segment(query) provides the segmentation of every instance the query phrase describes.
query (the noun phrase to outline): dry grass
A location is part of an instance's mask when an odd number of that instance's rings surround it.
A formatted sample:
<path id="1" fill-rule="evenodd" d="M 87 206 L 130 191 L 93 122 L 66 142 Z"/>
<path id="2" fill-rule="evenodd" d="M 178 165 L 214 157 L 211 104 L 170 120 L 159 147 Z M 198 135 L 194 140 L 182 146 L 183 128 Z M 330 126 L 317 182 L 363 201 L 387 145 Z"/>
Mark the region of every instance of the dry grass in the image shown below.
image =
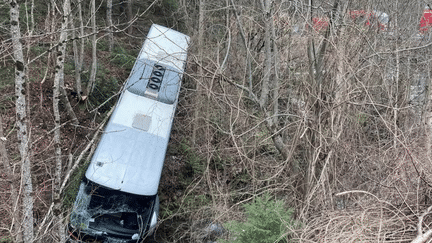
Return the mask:
<path id="1" fill-rule="evenodd" d="M 298 239 L 302 242 L 318 242 L 323 243 L 344 242 L 410 242 L 415 236 L 415 227 L 417 220 L 414 215 L 406 215 L 400 210 L 384 205 L 371 202 L 368 206 L 336 211 L 325 210 L 312 214 L 301 230 L 298 234 Z"/>

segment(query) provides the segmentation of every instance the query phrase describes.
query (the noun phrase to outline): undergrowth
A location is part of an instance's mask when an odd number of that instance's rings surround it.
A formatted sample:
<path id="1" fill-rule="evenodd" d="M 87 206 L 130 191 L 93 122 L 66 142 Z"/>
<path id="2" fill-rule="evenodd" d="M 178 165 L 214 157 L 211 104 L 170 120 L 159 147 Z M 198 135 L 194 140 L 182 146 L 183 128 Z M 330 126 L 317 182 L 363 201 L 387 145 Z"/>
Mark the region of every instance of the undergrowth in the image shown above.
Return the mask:
<path id="1" fill-rule="evenodd" d="M 230 221 L 223 226 L 230 232 L 230 240 L 224 240 L 222 239 L 218 242 L 225 243 L 275 243 L 273 242 L 282 243 L 287 243 L 289 235 L 286 234 L 288 227 L 295 227 L 295 222 L 292 217 L 293 211 L 284 207 L 285 203 L 281 200 L 274 200 L 270 194 L 267 193 L 255 198 L 253 202 L 244 205 L 245 214 L 247 219 L 246 222 Z"/>

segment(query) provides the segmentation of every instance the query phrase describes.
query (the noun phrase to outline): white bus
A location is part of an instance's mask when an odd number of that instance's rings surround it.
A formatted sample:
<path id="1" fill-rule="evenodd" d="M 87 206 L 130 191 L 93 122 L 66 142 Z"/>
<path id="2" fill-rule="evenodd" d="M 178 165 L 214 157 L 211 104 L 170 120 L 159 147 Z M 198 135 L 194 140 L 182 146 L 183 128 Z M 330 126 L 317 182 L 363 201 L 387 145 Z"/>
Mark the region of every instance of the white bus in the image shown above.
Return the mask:
<path id="1" fill-rule="evenodd" d="M 80 186 L 70 219 L 70 227 L 81 237 L 87 237 L 99 239 L 109 242 L 137 242 L 154 229 L 156 225 L 159 211 L 159 199 L 157 193 L 163 165 L 179 95 L 180 88 L 186 61 L 189 42 L 189 37 L 176 31 L 153 23 L 113 113 L 106 127 Z"/>

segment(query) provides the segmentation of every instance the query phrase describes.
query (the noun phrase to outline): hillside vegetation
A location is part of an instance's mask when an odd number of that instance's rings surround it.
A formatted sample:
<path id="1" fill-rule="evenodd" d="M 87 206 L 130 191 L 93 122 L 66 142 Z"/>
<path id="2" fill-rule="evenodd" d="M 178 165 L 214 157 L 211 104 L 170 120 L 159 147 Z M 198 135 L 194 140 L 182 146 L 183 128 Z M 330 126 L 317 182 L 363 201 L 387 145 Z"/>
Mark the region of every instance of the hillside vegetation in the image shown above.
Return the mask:
<path id="1" fill-rule="evenodd" d="M 27 100 L 29 147 L 33 203 L 33 238 L 41 242 L 60 242 L 67 233 L 66 227 L 78 186 L 97 143 L 97 136 L 130 72 L 150 26 L 155 22 L 191 36 L 187 66 L 159 190 L 160 202 L 160 221 L 154 235 L 145 242 L 409 242 L 429 242 L 432 174 L 432 131 L 430 39 L 428 26 L 419 29 L 425 3 L 405 0 L 391 1 L 365 1 L 235 0 L 217 1 L 205 0 L 113 1 L 112 14 L 113 29 L 107 22 L 107 1 L 96 1 L 94 30 L 91 23 L 91 1 L 82 1 L 83 36 L 80 27 L 78 1 L 72 1 L 68 27 L 64 63 L 63 90 L 78 121 L 77 126 L 64 98 L 60 99 L 58 125 L 53 104 L 59 41 L 62 32 L 63 2 L 53 0 L 46 4 L 30 1 L 20 2 L 20 26 L 27 79 L 25 93 Z M 16 112 L 15 74 L 19 66 L 13 51 L 10 16 L 11 4 L 2 3 L 0 36 L 1 142 L 0 219 L 0 242 L 20 242 L 23 236 L 24 204 L 23 163 Z M 75 45 L 84 50 L 81 70 L 77 67 Z M 94 73 L 95 84 L 88 94 L 86 89 Z M 92 51 L 93 35 L 96 41 L 96 63 Z M 384 22 L 381 13 L 388 14 L 388 22 Z M 66 177 L 65 188 L 59 191 L 61 183 Z M 113 46 L 108 36 L 113 31 Z M 55 137 L 55 131 L 60 131 L 59 141 Z M 77 86 L 77 72 L 82 84 Z"/>

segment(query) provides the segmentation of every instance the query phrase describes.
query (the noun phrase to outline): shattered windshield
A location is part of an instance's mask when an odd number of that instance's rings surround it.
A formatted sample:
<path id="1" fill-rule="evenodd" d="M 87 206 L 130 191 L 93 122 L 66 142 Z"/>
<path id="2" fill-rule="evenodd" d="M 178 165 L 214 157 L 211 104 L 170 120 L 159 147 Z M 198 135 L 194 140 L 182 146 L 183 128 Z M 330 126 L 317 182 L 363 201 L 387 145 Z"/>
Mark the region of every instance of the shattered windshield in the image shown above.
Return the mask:
<path id="1" fill-rule="evenodd" d="M 144 196 L 127 193 L 117 190 L 110 189 L 99 185 L 86 179 L 81 182 L 80 188 L 75 203 L 73 212 L 71 216 L 71 223 L 74 227 L 92 234 L 133 239 L 138 239 L 146 229 L 150 218 L 156 196 Z"/>

